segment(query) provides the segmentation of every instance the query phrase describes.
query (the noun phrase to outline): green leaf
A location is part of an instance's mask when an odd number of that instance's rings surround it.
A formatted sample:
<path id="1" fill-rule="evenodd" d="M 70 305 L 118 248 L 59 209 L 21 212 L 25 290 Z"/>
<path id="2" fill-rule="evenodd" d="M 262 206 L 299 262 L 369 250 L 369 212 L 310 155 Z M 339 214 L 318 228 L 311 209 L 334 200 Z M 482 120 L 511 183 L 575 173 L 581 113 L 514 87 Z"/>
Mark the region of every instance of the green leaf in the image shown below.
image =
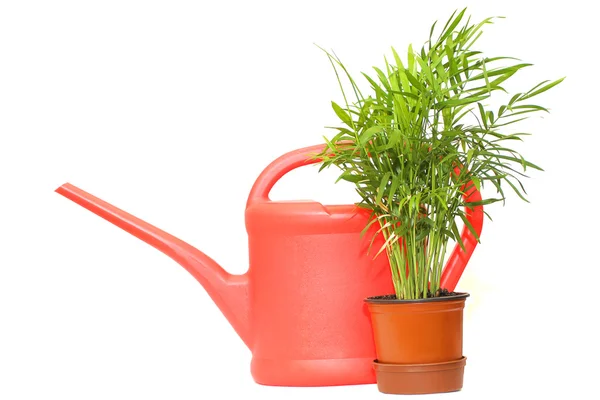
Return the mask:
<path id="1" fill-rule="evenodd" d="M 515 106 L 511 107 L 511 110 L 528 109 L 539 111 L 549 112 L 550 111 L 546 108 L 541 106 L 535 105 L 518 105 L 520 106 Z"/>
<path id="2" fill-rule="evenodd" d="M 471 164 L 471 160 L 474 152 L 474 149 L 470 149 L 469 151 L 468 149 L 467 156 L 467 166 Z"/>
<path id="3" fill-rule="evenodd" d="M 371 86 L 375 91 L 376 96 L 381 97 L 387 97 L 386 92 L 370 77 L 367 74 L 363 73 L 361 74 L 368 80 L 371 85 Z"/>
<path id="4" fill-rule="evenodd" d="M 455 240 L 459 245 L 463 251 L 466 251 L 465 245 L 459 232 L 455 221 L 452 221 L 451 224 L 451 230 L 453 234 Z"/>
<path id="5" fill-rule="evenodd" d="M 363 176 L 354 174 L 348 171 L 344 171 L 338 178 L 335 182 L 339 182 L 340 180 L 344 180 L 349 182 L 356 183 L 364 181 L 365 179 Z"/>
<path id="6" fill-rule="evenodd" d="M 394 196 L 400 184 L 400 179 L 396 176 L 392 176 L 392 183 L 390 187 L 389 194 L 389 198 L 393 201 Z"/>
<path id="7" fill-rule="evenodd" d="M 566 77 L 563 77 L 544 86 L 534 91 L 530 91 L 520 98 L 519 100 L 524 100 L 535 96 L 544 92 L 561 83 L 565 78 Z"/>
<path id="8" fill-rule="evenodd" d="M 487 115 L 484 108 L 482 104 L 478 102 L 478 106 L 480 113 L 481 118 L 483 126 L 487 129 L 488 129 Z"/>
<path id="9" fill-rule="evenodd" d="M 476 206 L 483 205 L 487 205 L 495 203 L 504 200 L 501 198 L 488 198 L 490 199 L 486 199 L 479 201 L 466 202 L 465 205 L 471 208 Z"/>
<path id="10" fill-rule="evenodd" d="M 490 70 L 470 78 L 468 79 L 471 81 L 479 80 L 486 77 L 491 77 L 501 75 L 509 74 L 513 74 L 517 71 L 523 68 L 534 65 L 527 63 L 522 63 L 507 67 Z"/>
<path id="11" fill-rule="evenodd" d="M 391 50 L 393 54 L 396 64 L 396 65 L 399 70 L 403 70 L 404 68 L 404 66 L 398 54 L 394 48 L 392 46 Z"/>
<path id="12" fill-rule="evenodd" d="M 380 184 L 377 190 L 377 194 L 375 202 L 376 204 L 380 204 L 383 196 L 385 192 L 385 188 L 387 187 L 391 173 L 390 172 L 386 172 L 381 179 L 381 180 Z"/>
<path id="13" fill-rule="evenodd" d="M 504 126 L 511 125 L 509 124 L 517 123 L 526 119 L 528 118 L 526 117 L 522 118 L 521 118 L 507 122 L 500 124 L 495 124 L 490 127 L 493 128 L 498 128 Z M 509 116 L 513 116 L 516 114 L 513 114 Z M 503 117 L 507 117 L 506 115 Z"/>
<path id="14" fill-rule="evenodd" d="M 528 203 L 530 202 L 524 197 L 524 196 L 518 188 L 508 179 L 504 179 L 504 181 L 508 183 L 509 185 L 518 196 L 519 198 Z"/>
<path id="15" fill-rule="evenodd" d="M 466 11 L 466 8 L 459 13 L 450 25 L 444 31 L 442 35 L 438 40 L 438 42 L 441 42 L 445 40 L 448 36 L 452 34 L 457 25 L 459 24 Z"/>
<path id="16" fill-rule="evenodd" d="M 510 106 L 519 100 L 522 95 L 522 93 L 517 93 L 511 98 L 508 104 Z"/>
<path id="17" fill-rule="evenodd" d="M 350 127 L 353 127 L 353 122 L 349 114 L 336 103 L 332 101 L 331 103 L 332 107 L 336 114 L 340 119 L 343 122 Z"/>
<path id="18" fill-rule="evenodd" d="M 429 40 L 430 46 L 431 48 L 431 44 L 433 33 L 435 29 L 435 27 L 437 23 L 437 21 L 435 21 L 432 25 L 430 29 Z"/>
<path id="19" fill-rule="evenodd" d="M 441 109 L 447 107 L 453 107 L 461 105 L 465 105 L 475 103 L 485 99 L 489 98 L 489 95 L 485 95 L 481 96 L 476 96 L 459 99 L 453 99 L 440 102 L 434 105 L 436 109 Z"/>
<path id="20" fill-rule="evenodd" d="M 421 72 L 426 78 L 426 79 L 436 92 L 439 90 L 439 84 L 437 80 L 433 77 L 433 74 L 431 70 L 425 61 L 419 57 L 415 58 L 421 67 Z"/>
<path id="21" fill-rule="evenodd" d="M 407 56 L 408 60 L 408 66 L 407 70 L 412 74 L 415 72 L 414 53 L 414 51 L 411 43 L 408 47 L 408 52 Z"/>
<path id="22" fill-rule="evenodd" d="M 423 85 L 413 76 L 413 74 L 406 70 L 405 69 L 404 73 L 409 81 L 419 92 L 423 92 L 425 90 Z"/>
<path id="23" fill-rule="evenodd" d="M 386 76 L 379 68 L 375 67 L 372 68 L 376 71 L 376 72 L 381 82 L 385 88 L 386 90 L 390 91 L 391 89 L 390 83 L 389 82 Z"/>
<path id="24" fill-rule="evenodd" d="M 359 144 L 361 145 L 365 145 L 372 137 L 378 133 L 382 132 L 384 128 L 380 126 L 375 126 L 368 129 L 362 133 L 359 137 Z"/>
<path id="25" fill-rule="evenodd" d="M 465 213 L 460 213 L 459 215 L 463 222 L 465 226 L 470 232 L 477 241 L 479 242 L 480 240 L 479 236 L 469 220 L 464 214 Z"/>

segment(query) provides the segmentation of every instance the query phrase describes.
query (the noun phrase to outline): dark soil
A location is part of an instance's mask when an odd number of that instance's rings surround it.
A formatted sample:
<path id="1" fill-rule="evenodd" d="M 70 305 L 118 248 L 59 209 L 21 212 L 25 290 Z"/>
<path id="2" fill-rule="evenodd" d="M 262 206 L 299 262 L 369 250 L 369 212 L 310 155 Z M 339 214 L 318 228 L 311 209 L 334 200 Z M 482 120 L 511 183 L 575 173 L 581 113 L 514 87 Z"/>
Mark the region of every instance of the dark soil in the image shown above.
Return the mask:
<path id="1" fill-rule="evenodd" d="M 429 291 L 428 290 L 427 297 L 428 298 L 443 297 L 450 296 L 454 296 L 459 294 L 461 293 L 454 292 L 450 292 L 446 289 L 438 289 L 435 294 L 434 294 Z M 377 300 L 397 300 L 397 298 L 395 294 L 390 294 L 386 295 L 383 295 L 371 297 L 370 299 Z"/>

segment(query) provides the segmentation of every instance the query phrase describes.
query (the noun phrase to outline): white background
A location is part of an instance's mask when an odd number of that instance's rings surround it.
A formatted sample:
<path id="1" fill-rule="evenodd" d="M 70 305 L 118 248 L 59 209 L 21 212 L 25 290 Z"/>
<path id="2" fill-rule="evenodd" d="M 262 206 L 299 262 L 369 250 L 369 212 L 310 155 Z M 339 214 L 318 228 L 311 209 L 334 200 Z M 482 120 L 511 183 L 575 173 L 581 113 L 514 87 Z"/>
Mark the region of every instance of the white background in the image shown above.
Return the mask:
<path id="1" fill-rule="evenodd" d="M 380 64 L 392 45 L 402 52 L 410 42 L 421 46 L 434 19 L 445 20 L 453 10 L 469 4 L 452 1 L 315 1 L 51 1 L 3 0 L 0 7 L 0 399 L 101 399 L 298 398 L 383 398 L 374 385 L 325 388 L 278 388 L 255 385 L 249 371 L 250 354 L 197 282 L 163 254 L 53 192 L 56 187 L 68 181 L 199 247 L 233 273 L 244 273 L 248 255 L 243 215 L 246 197 L 256 177 L 271 160 L 288 151 L 317 143 L 331 132 L 323 127 L 337 122 L 328 102 L 340 99 L 331 65 L 314 43 L 335 51 L 355 74 Z M 544 2 L 506 1 L 469 5 L 475 20 L 499 14 L 508 17 L 486 28 L 480 44 L 491 55 L 515 56 L 536 65 L 515 80 L 515 89 L 525 89 L 543 79 L 568 78 L 537 101 L 553 110 L 550 115 L 530 121 L 526 127 L 535 133 L 521 149 L 527 158 L 546 168 L 526 182 L 531 205 L 511 197 L 506 205 L 487 208 L 495 221 L 485 221 L 482 239 L 458 287 L 471 293 L 465 313 L 465 354 L 468 358 L 463 391 L 439 398 L 486 398 L 597 395 L 598 351 L 598 304 L 597 121 L 597 20 L 588 2 Z M 309 198 L 331 204 L 357 201 L 351 185 L 332 185 L 336 171 L 319 174 L 311 167 L 288 174 L 273 190 L 273 199 Z"/>

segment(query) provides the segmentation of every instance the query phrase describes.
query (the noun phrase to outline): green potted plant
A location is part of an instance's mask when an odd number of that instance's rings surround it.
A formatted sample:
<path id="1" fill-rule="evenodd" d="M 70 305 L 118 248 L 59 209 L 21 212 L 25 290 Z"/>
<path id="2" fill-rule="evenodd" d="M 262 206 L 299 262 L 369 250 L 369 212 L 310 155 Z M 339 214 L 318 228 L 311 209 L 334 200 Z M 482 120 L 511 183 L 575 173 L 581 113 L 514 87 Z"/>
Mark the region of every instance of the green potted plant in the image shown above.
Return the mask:
<path id="1" fill-rule="evenodd" d="M 339 178 L 354 183 L 361 198 L 359 206 L 369 209 L 373 217 L 370 224 L 379 224 L 377 236 L 381 239 L 375 257 L 383 253 L 389 258 L 395 292 L 365 299 L 371 315 L 377 358 L 374 362 L 379 390 L 385 393 L 428 393 L 454 391 L 462 388 L 465 359 L 462 353 L 462 313 L 467 293 L 454 293 L 453 288 L 444 287 L 443 272 L 449 244 L 454 243 L 464 251 L 466 245 L 459 232 L 459 225 L 479 242 L 479 227 L 474 227 L 468 215 L 474 208 L 504 200 L 507 188 L 526 201 L 526 192 L 521 181 L 529 169 L 542 170 L 527 160 L 510 144 L 520 142 L 526 134 L 513 129 L 523 120 L 548 109 L 531 103 L 531 99 L 559 84 L 563 79 L 541 82 L 526 92 L 510 93 L 502 87 L 518 72 L 531 65 L 509 57 L 488 57 L 475 47 L 485 25 L 492 23 L 493 17 L 473 24 L 463 10 L 452 14 L 441 30 L 431 27 L 429 38 L 418 52 L 409 46 L 404 62 L 392 47 L 390 61 L 386 58 L 382 68 L 374 67 L 375 75 L 362 74 L 369 86 L 370 93 L 364 94 L 338 57 L 326 52 L 335 70 L 344 100 L 341 106 L 332 101 L 333 109 L 341 122 L 322 153 L 316 155 L 322 162 L 321 169 L 334 165 L 342 170 Z M 496 194 L 483 198 L 470 195 L 490 185 Z M 500 105 L 492 109 L 491 100 Z"/>

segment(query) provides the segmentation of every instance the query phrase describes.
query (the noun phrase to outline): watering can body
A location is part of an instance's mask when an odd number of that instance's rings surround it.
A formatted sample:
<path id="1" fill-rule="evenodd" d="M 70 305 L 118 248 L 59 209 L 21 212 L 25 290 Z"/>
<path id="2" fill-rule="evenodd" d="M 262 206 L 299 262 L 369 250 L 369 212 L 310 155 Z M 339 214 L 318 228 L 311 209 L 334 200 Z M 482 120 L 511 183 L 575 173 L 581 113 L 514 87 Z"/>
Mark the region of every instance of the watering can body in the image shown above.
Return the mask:
<path id="1" fill-rule="evenodd" d="M 277 180 L 291 169 L 313 162 L 310 153 L 321 151 L 321 146 L 292 152 L 273 162 L 258 178 L 249 196 L 245 216 L 249 245 L 250 266 L 249 271 L 250 320 L 253 327 L 251 346 L 253 355 L 251 366 L 252 375 L 257 382 L 265 384 L 304 386 L 375 383 L 372 365 L 375 352 L 368 311 L 364 303 L 364 298 L 384 293 L 393 293 L 393 288 L 388 260 L 385 256 L 375 258 L 367 252 L 375 227 L 363 236 L 361 232 L 369 221 L 369 213 L 353 205 L 325 206 L 315 201 L 270 201 L 268 193 Z M 373 248 L 383 244 L 379 237 Z"/>
<path id="2" fill-rule="evenodd" d="M 376 223 L 365 235 L 360 234 L 369 221 L 368 212 L 353 205 L 326 206 L 314 201 L 273 201 L 269 199 L 269 191 L 279 179 L 292 169 L 319 161 L 311 156 L 322 151 L 323 146 L 313 146 L 285 154 L 270 164 L 257 179 L 248 198 L 245 215 L 249 249 L 249 269 L 244 275 L 230 275 L 203 253 L 188 244 L 70 184 L 66 184 L 57 189 L 59 193 L 159 249 L 187 269 L 204 287 L 252 353 L 251 372 L 256 383 L 280 386 L 325 386 L 376 383 L 372 363 L 376 356 L 369 316 L 364 299 L 370 296 L 394 293 L 388 260 L 385 254 L 375 257 L 367 251 L 376 229 Z M 477 243 L 470 231 L 463 229 L 464 250 L 455 248 L 444 271 L 442 282 L 445 288 L 453 289 Z M 482 209 L 474 209 L 467 214 L 477 232 L 481 231 Z M 383 243 L 382 237 L 376 236 L 373 248 L 378 249 Z"/>

